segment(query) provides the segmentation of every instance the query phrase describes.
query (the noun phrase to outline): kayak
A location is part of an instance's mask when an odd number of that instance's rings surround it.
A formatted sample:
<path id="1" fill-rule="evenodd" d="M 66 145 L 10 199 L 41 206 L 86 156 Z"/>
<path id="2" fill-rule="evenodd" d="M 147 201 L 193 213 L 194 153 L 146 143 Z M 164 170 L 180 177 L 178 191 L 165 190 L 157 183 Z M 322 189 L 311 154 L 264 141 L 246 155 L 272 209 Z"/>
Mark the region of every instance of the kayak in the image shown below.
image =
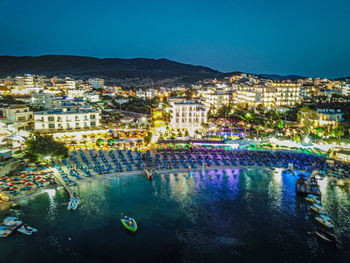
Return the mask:
<path id="1" fill-rule="evenodd" d="M 128 217 L 125 217 L 121 219 L 121 221 L 124 227 L 128 230 L 133 231 L 131 232 L 136 232 L 137 230 L 137 225 L 136 221 L 132 218 Z"/>
<path id="2" fill-rule="evenodd" d="M 33 233 L 39 231 L 36 229 L 26 225 L 22 225 L 22 227 L 18 228 L 17 231 L 24 234 L 29 235 L 31 235 Z"/>

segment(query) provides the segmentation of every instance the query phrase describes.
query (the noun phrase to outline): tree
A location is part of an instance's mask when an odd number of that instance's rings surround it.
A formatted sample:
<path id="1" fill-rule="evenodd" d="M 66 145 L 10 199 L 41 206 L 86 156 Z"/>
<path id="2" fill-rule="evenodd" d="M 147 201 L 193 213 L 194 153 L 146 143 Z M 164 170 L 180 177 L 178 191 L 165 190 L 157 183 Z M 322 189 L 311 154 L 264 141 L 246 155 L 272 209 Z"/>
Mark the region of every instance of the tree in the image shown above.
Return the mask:
<path id="1" fill-rule="evenodd" d="M 153 136 L 151 132 L 149 130 L 148 132 L 144 138 L 144 140 L 147 145 L 151 143 L 150 142 L 152 141 L 152 136 Z"/>
<path id="2" fill-rule="evenodd" d="M 187 137 L 189 136 L 189 133 L 187 129 L 185 129 L 184 136 Z"/>
<path id="3" fill-rule="evenodd" d="M 312 110 L 308 107 L 304 107 L 300 109 L 300 110 L 298 114 L 298 119 L 303 125 L 304 135 L 305 133 L 307 137 L 310 134 L 311 130 L 313 127 L 314 123 L 317 118 L 317 112 L 313 110 Z M 301 112 L 303 112 L 303 115 L 300 113 Z"/>
<path id="4" fill-rule="evenodd" d="M 295 142 L 300 143 L 301 143 L 301 138 L 299 134 L 296 134 L 293 139 Z"/>
<path id="5" fill-rule="evenodd" d="M 334 133 L 337 138 L 338 136 L 338 140 L 339 139 L 344 136 L 345 132 L 345 128 L 343 124 L 341 123 L 334 129 Z"/>
<path id="6" fill-rule="evenodd" d="M 53 140 L 52 136 L 47 136 L 36 133 L 25 142 L 27 147 L 25 153 L 25 157 L 32 161 L 45 161 L 46 157 L 54 158 L 63 159 L 68 157 L 68 150 L 63 143 L 57 142 Z"/>

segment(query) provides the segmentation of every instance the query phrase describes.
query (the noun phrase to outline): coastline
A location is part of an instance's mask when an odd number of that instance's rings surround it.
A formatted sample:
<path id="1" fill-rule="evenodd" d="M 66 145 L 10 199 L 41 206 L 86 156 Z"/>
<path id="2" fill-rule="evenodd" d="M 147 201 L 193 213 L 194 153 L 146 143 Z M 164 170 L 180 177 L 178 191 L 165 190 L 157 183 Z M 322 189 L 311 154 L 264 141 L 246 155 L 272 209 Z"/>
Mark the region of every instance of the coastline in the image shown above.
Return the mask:
<path id="1" fill-rule="evenodd" d="M 42 188 L 36 188 L 28 192 L 24 192 L 23 194 L 13 197 L 10 201 L 6 202 L 0 201 L 0 211 L 4 212 L 17 205 L 17 203 L 23 200 L 45 193 L 49 189 L 61 189 L 64 187 L 59 184 L 55 185 L 50 185 L 44 189 Z M 166 174 L 184 172 L 199 171 L 217 169 L 235 169 L 239 168 L 250 169 L 262 169 L 266 170 L 275 169 L 275 167 L 248 166 L 220 166 L 215 165 L 208 167 L 190 168 L 192 169 L 178 168 L 157 171 L 159 176 L 161 174 Z M 90 177 L 84 177 L 81 179 L 75 181 L 76 184 L 80 184 L 86 182 L 100 180 L 100 179 L 107 180 L 113 180 L 119 178 L 125 178 L 126 176 L 137 175 L 144 176 L 144 173 L 141 169 L 136 171 L 128 171 L 120 173 L 112 173 L 108 175 L 101 175 Z M 146 175 L 144 180 L 147 181 Z"/>

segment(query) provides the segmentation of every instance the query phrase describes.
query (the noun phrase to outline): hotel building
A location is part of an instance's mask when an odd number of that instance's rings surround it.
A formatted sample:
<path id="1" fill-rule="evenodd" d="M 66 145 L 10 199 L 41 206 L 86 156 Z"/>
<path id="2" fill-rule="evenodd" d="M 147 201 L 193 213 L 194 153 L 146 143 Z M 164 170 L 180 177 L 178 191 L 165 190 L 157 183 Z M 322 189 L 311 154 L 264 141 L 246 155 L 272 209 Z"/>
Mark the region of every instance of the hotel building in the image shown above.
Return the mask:
<path id="1" fill-rule="evenodd" d="M 202 128 L 202 123 L 207 123 L 207 117 L 208 107 L 200 103 L 193 101 L 184 101 L 180 102 L 170 102 L 171 108 L 171 112 L 170 127 L 176 129 L 187 129 L 191 133 L 198 129 L 198 130 Z"/>
<path id="2" fill-rule="evenodd" d="M 98 111 L 88 106 L 82 106 L 71 104 L 69 104 L 58 109 L 54 109 L 45 111 L 35 112 L 34 117 L 34 126 L 36 131 L 43 132 L 52 132 L 72 130 L 80 130 L 97 129 L 100 124 L 100 116 Z"/>

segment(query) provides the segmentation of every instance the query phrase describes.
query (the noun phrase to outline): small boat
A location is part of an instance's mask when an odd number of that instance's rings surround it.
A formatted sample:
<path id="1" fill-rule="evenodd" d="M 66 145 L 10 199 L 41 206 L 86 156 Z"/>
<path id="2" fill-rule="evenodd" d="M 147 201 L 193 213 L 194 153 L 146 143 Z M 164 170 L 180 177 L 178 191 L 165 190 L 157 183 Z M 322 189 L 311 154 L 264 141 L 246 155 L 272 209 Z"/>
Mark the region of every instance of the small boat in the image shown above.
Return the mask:
<path id="1" fill-rule="evenodd" d="M 136 232 L 137 230 L 137 225 L 136 221 L 132 218 L 127 216 L 123 216 L 125 217 L 121 219 L 121 221 L 124 227 L 128 230 L 133 231 L 131 232 Z"/>
<path id="2" fill-rule="evenodd" d="M 6 226 L 20 227 L 18 226 L 22 225 L 22 221 L 17 220 L 17 218 L 15 217 L 7 217 L 3 220 L 3 224 Z"/>
<path id="3" fill-rule="evenodd" d="M 340 242 L 336 236 L 332 233 L 331 232 L 324 229 L 318 228 L 315 233 L 321 238 L 326 241 L 332 243 L 337 244 L 335 245 L 340 244 Z"/>
<path id="4" fill-rule="evenodd" d="M 148 167 L 144 167 L 144 172 L 148 180 L 152 180 L 153 179 L 153 175 L 151 169 Z"/>
<path id="5" fill-rule="evenodd" d="M 311 194 L 310 194 L 306 196 L 305 199 L 306 200 L 312 203 L 319 203 L 321 202 L 319 197 L 315 195 Z"/>
<path id="6" fill-rule="evenodd" d="M 328 228 L 334 228 L 334 226 L 331 222 L 331 220 L 327 215 L 323 214 L 320 215 L 316 217 L 315 216 L 316 221 L 317 221 L 323 225 Z"/>
<path id="7" fill-rule="evenodd" d="M 0 237 L 7 237 L 12 234 L 13 230 L 9 229 L 6 227 L 2 225 L 0 225 Z"/>
<path id="8" fill-rule="evenodd" d="M 13 225 L 14 226 L 9 226 L 2 224 L 0 226 L 0 237 L 7 237 L 12 234 L 12 232 L 19 226 Z"/>
<path id="9" fill-rule="evenodd" d="M 80 199 L 76 197 L 73 197 L 70 201 L 67 208 L 69 210 L 76 210 L 78 206 L 80 203 Z"/>
<path id="10" fill-rule="evenodd" d="M 324 208 L 321 204 L 317 203 L 313 203 L 310 207 L 310 209 L 319 214 L 323 214 L 325 213 Z"/>
<path id="11" fill-rule="evenodd" d="M 17 229 L 18 232 L 28 235 L 33 235 L 31 234 L 38 231 L 38 230 L 27 225 L 22 225 L 21 227 Z"/>

